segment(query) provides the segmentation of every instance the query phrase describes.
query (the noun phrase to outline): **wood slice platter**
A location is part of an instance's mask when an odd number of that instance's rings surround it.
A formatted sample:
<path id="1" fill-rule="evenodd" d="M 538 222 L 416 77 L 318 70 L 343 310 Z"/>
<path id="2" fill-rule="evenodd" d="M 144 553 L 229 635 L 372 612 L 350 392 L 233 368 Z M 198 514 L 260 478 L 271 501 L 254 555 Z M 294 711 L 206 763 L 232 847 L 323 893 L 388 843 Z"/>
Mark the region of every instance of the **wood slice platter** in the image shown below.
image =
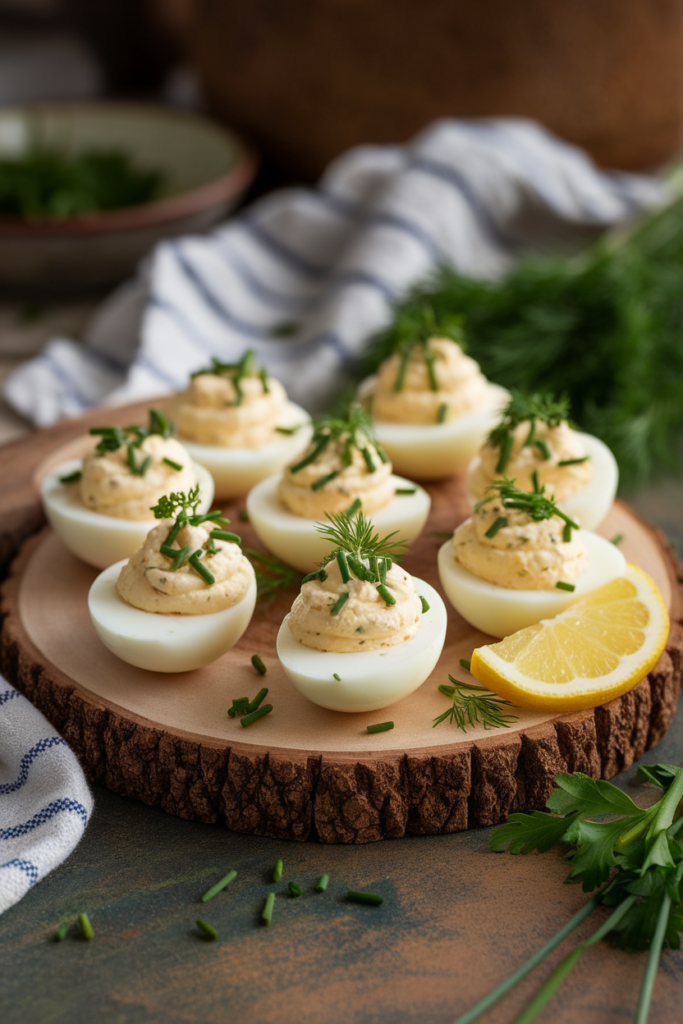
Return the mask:
<path id="1" fill-rule="evenodd" d="M 560 716 L 517 710 L 520 719 L 508 729 L 459 731 L 446 723 L 432 729 L 432 721 L 449 703 L 436 689 L 449 673 L 468 679 L 458 662 L 487 639 L 449 609 L 449 629 L 443 653 L 434 674 L 418 691 L 387 710 L 370 714 L 338 714 L 313 705 L 291 687 L 274 654 L 276 633 L 296 591 L 282 591 L 270 604 L 260 605 L 242 641 L 211 667 L 171 676 L 149 672 L 124 664 L 102 646 L 90 622 L 85 598 L 96 571 L 74 559 L 49 529 L 44 529 L 36 484 L 50 468 L 90 446 L 86 428 L 103 418 L 101 412 L 37 433 L 0 451 L 0 471 L 7 486 L 0 500 L 0 554 L 5 559 L 21 545 L 3 586 L 0 664 L 5 675 L 36 704 L 73 747 L 90 777 L 121 793 L 186 818 L 226 824 L 236 831 L 291 839 L 359 843 L 413 834 L 437 834 L 497 823 L 516 809 L 543 807 L 556 772 L 580 770 L 596 777 L 611 778 L 661 739 L 675 714 L 683 656 L 683 574 L 665 538 L 618 502 L 600 531 L 607 537 L 624 534 L 622 551 L 655 579 L 671 612 L 672 626 L 667 648 L 649 676 L 627 695 L 592 711 Z M 442 531 L 450 531 L 468 515 L 461 477 L 429 486 L 433 504 L 429 522 L 405 561 L 406 569 L 440 589 L 435 562 Z M 252 653 L 259 653 L 269 669 L 265 680 L 275 712 L 246 730 L 225 714 L 232 697 L 255 694 L 263 682 L 249 663 Z M 146 418 L 146 405 L 108 410 L 106 420 L 123 424 Z M 394 731 L 368 735 L 366 724 L 392 718 Z M 246 546 L 261 547 L 248 524 L 239 523 Z M 243 501 L 224 505 L 225 513 L 235 522 Z"/>

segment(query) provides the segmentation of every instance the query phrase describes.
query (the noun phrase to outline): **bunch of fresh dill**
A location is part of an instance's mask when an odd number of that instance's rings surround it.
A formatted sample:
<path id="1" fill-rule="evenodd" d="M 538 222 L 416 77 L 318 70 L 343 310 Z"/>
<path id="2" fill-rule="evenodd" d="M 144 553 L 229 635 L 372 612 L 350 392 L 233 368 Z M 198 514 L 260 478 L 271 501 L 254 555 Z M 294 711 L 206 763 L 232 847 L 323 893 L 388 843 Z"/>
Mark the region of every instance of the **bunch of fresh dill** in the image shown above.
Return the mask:
<path id="1" fill-rule="evenodd" d="M 676 448 L 683 422 L 683 198 L 649 218 L 617 244 L 598 243 L 578 257 L 523 257 L 502 281 L 477 281 L 443 265 L 416 287 L 396 307 L 392 325 L 370 339 L 360 372 L 371 372 L 394 351 L 402 351 L 407 333 L 423 321 L 426 308 L 438 334 L 447 332 L 455 317 L 462 317 L 467 351 L 479 364 L 487 377 L 503 386 L 529 392 L 550 390 L 568 396 L 573 417 L 583 430 L 597 435 L 613 450 L 620 467 L 622 490 L 644 485 L 656 472 L 677 470 L 681 464 Z"/>

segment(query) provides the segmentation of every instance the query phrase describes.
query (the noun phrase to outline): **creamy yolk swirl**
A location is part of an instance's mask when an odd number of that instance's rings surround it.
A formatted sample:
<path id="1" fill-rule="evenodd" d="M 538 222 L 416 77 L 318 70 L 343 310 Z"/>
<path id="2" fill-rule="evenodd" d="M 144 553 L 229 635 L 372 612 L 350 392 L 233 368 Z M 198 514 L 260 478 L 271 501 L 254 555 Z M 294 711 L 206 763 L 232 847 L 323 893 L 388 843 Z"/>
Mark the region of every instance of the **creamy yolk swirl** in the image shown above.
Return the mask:
<path id="1" fill-rule="evenodd" d="M 196 615 L 222 611 L 238 603 L 246 594 L 254 575 L 252 566 L 236 543 L 222 540 L 213 540 L 218 552 L 207 557 L 206 550 L 215 524 L 208 522 L 195 526 L 188 525 L 181 529 L 170 547 L 179 549 L 189 545 L 193 551 L 202 550 L 202 562 L 215 578 L 215 583 L 209 584 L 187 563 L 176 571 L 171 572 L 172 559 L 161 553 L 160 548 L 165 542 L 175 521 L 169 518 L 160 522 L 148 535 L 144 544 L 122 569 L 116 585 L 119 596 L 129 604 L 144 611 L 167 614 Z"/>
<path id="2" fill-rule="evenodd" d="M 274 378 L 268 377 L 264 380 L 259 376 L 245 376 L 240 379 L 239 394 L 232 377 L 223 374 L 201 373 L 192 378 L 189 389 L 172 402 L 179 436 L 196 443 L 231 448 L 258 448 L 282 437 L 275 431 L 287 403 L 285 388 Z"/>
<path id="3" fill-rule="evenodd" d="M 490 406 L 493 400 L 492 389 L 475 360 L 465 354 L 457 343 L 448 338 L 432 336 L 425 345 L 433 357 L 433 369 L 438 389 L 433 390 L 428 364 L 425 359 L 423 346 L 416 344 L 410 352 L 402 384 L 397 391 L 402 358 L 401 354 L 395 353 L 382 363 L 376 377 L 362 397 L 366 399 L 372 396 L 372 415 L 378 421 L 402 423 L 431 424 L 448 421 Z"/>
<path id="4" fill-rule="evenodd" d="M 363 513 L 367 516 L 386 506 L 395 496 L 395 486 L 392 480 L 392 467 L 390 461 L 383 462 L 372 442 L 368 441 L 366 447 L 367 457 L 355 446 L 348 448 L 345 437 L 332 439 L 318 457 L 312 462 L 295 472 L 289 466 L 285 471 L 279 485 L 279 498 L 286 508 L 296 515 L 309 519 L 324 520 L 326 513 L 344 513 L 356 499 L 360 500 Z M 350 465 L 344 465 L 344 452 L 350 460 Z M 370 469 L 366 457 L 374 468 Z"/>
<path id="5" fill-rule="evenodd" d="M 396 646 L 412 638 L 422 626 L 422 606 L 411 576 L 395 563 L 386 574 L 386 585 L 396 600 L 395 605 L 387 605 L 374 584 L 352 577 L 348 583 L 344 583 L 336 560 L 325 565 L 327 577 L 323 582 L 317 579 L 304 583 L 287 619 L 291 634 L 305 646 L 327 652 L 347 652 L 364 651 Z M 350 595 L 338 615 L 332 615 L 332 610 L 341 594 L 346 592 Z"/>
<path id="6" fill-rule="evenodd" d="M 564 522 L 558 515 L 537 522 L 522 510 L 504 508 L 501 502 L 495 500 L 483 506 L 456 529 L 452 541 L 456 561 L 475 576 L 508 589 L 529 590 L 553 590 L 559 581 L 573 583 L 588 567 L 588 556 L 578 534 L 573 533 L 570 541 L 563 541 Z M 505 518 L 506 523 L 491 536 L 486 536 L 498 518 Z"/>
<path id="7" fill-rule="evenodd" d="M 571 460 L 585 459 L 586 453 L 579 435 L 564 421 L 553 427 L 536 420 L 533 437 L 546 443 L 551 458 L 545 458 L 542 449 L 535 444 L 525 444 L 531 425 L 529 421 L 523 421 L 512 431 L 513 445 L 505 471 L 506 476 L 514 480 L 517 487 L 529 492 L 534 490 L 532 474 L 537 471 L 539 483 L 554 495 L 555 501 L 561 501 L 578 492 L 590 482 L 594 470 L 590 459 L 578 463 Z M 490 484 L 501 475 L 495 470 L 500 457 L 500 449 L 488 443 L 480 449 L 480 462 L 470 479 L 470 487 L 475 497 L 479 499 L 484 497 Z M 571 461 L 570 465 L 561 466 L 564 461 Z"/>
<path id="8" fill-rule="evenodd" d="M 114 451 L 99 455 L 94 452 L 84 458 L 79 486 L 80 497 L 84 506 L 93 511 L 126 520 L 142 521 L 155 519 L 151 509 L 162 495 L 182 491 L 188 493 L 198 483 L 189 453 L 177 440 L 153 434 L 145 438 L 140 445 L 132 449 L 138 467 L 149 455 L 152 460 L 144 474 L 134 473 L 128 464 L 128 445 L 124 444 Z M 180 471 L 168 464 L 164 459 L 181 466 Z"/>

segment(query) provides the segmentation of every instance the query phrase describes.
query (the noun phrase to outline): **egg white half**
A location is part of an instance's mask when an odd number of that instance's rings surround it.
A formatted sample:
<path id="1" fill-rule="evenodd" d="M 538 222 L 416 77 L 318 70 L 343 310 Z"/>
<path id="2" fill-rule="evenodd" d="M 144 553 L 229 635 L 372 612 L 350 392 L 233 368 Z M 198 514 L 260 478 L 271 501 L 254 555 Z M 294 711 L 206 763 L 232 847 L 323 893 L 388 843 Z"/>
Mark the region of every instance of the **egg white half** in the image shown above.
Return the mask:
<path id="1" fill-rule="evenodd" d="M 318 521 L 301 517 L 288 510 L 278 498 L 278 486 L 282 475 L 278 473 L 257 484 L 250 492 L 247 499 L 247 509 L 250 521 L 263 544 L 282 561 L 304 573 L 312 572 L 333 547 L 333 543 L 320 535 L 316 529 Z M 421 533 L 428 516 L 431 504 L 430 496 L 423 488 L 404 478 L 392 475 L 391 479 L 397 488 L 415 488 L 415 493 L 410 495 L 396 495 L 387 506 L 372 514 L 372 523 L 381 537 L 397 529 L 395 540 L 403 539 L 410 543 Z"/>
<path id="2" fill-rule="evenodd" d="M 93 511 L 82 504 L 77 484 L 64 484 L 59 479 L 81 468 L 81 459 L 73 459 L 64 463 L 45 476 L 41 483 L 41 496 L 47 519 L 67 549 L 78 558 L 98 569 L 105 568 L 122 559 L 130 557 L 142 546 L 149 532 L 156 525 L 156 520 L 136 521 L 121 519 Z M 214 494 L 213 480 L 210 473 L 198 463 L 193 463 L 200 489 L 201 500 L 198 509 L 199 514 L 208 512 L 212 506 Z"/>
<path id="3" fill-rule="evenodd" d="M 194 670 L 214 662 L 235 645 L 249 625 L 256 603 L 256 582 L 253 576 L 247 593 L 235 606 L 218 612 L 196 615 L 168 615 L 144 611 L 127 604 L 116 591 L 117 579 L 127 560 L 123 559 L 100 573 L 91 586 L 88 597 L 88 607 L 92 623 L 100 639 L 113 654 L 129 664 L 155 672 L 172 673 Z"/>
<path id="4" fill-rule="evenodd" d="M 277 637 L 277 652 L 284 670 L 295 687 L 312 702 L 328 709 L 345 712 L 365 712 L 387 707 L 413 692 L 429 677 L 436 666 L 445 641 L 447 621 L 447 612 L 443 601 L 436 590 L 420 579 L 413 578 L 417 593 L 425 598 L 430 607 L 423 617 L 422 626 L 416 635 L 404 643 L 383 650 L 343 653 L 323 652 L 306 647 L 293 637 L 286 616 Z M 334 672 L 341 677 L 339 681 L 334 678 Z"/>
<path id="5" fill-rule="evenodd" d="M 456 471 L 465 469 L 470 461 L 476 454 L 490 431 L 500 418 L 502 408 L 510 401 L 510 395 L 506 390 L 490 383 L 490 404 L 478 411 L 460 416 L 443 424 L 409 424 L 377 421 L 373 422 L 374 431 L 387 453 L 396 471 L 417 480 L 434 480 L 448 477 Z"/>
<path id="6" fill-rule="evenodd" d="M 590 565 L 574 583 L 576 588 L 572 593 L 559 589 L 547 590 L 513 590 L 478 578 L 456 562 L 451 539 L 443 544 L 438 553 L 438 567 L 440 580 L 450 602 L 458 613 L 469 623 L 486 634 L 500 639 L 542 620 L 554 617 L 581 597 L 610 580 L 625 573 L 626 563 L 624 556 L 614 544 L 599 535 L 586 530 L 574 532 L 573 537 L 584 541 Z"/>
<path id="7" fill-rule="evenodd" d="M 596 530 L 607 516 L 614 502 L 618 486 L 619 475 L 617 462 L 611 450 L 598 438 L 589 434 L 577 432 L 586 453 L 590 456 L 593 467 L 593 471 L 590 482 L 579 491 L 558 503 L 559 507 L 578 522 L 585 530 Z M 479 499 L 475 497 L 470 488 L 470 482 L 480 463 L 480 458 L 478 454 L 469 465 L 467 474 L 466 497 L 472 510 Z"/>
<path id="8" fill-rule="evenodd" d="M 292 402 L 288 402 L 278 424 L 284 427 L 300 427 L 293 435 L 280 434 L 276 440 L 259 448 L 231 448 L 197 443 L 178 437 L 193 459 L 210 470 L 214 480 L 216 498 L 220 500 L 234 498 L 245 494 L 257 483 L 273 473 L 280 471 L 307 448 L 312 434 L 309 414 L 300 406 Z"/>

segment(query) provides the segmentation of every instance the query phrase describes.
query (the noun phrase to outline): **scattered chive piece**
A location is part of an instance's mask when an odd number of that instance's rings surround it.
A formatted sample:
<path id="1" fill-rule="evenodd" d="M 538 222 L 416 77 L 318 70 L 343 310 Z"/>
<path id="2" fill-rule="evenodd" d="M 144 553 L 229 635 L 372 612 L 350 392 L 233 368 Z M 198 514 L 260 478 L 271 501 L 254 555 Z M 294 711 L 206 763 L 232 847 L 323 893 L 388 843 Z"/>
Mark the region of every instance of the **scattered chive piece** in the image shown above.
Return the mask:
<path id="1" fill-rule="evenodd" d="M 617 546 L 623 542 L 624 538 L 624 534 L 617 534 L 611 539 L 611 543 Z"/>
<path id="2" fill-rule="evenodd" d="M 300 429 L 300 424 L 299 425 L 287 427 L 283 426 L 277 426 L 274 428 L 276 432 L 287 435 L 292 435 Z"/>
<path id="3" fill-rule="evenodd" d="M 201 555 L 201 548 L 188 558 L 189 563 L 195 570 L 205 581 L 209 585 L 215 584 L 215 577 L 205 565 L 200 561 Z"/>
<path id="4" fill-rule="evenodd" d="M 544 460 L 549 460 L 551 457 L 551 452 L 549 447 L 547 443 L 544 439 L 536 438 L 532 443 L 540 450 Z"/>
<path id="5" fill-rule="evenodd" d="M 273 873 L 273 882 L 279 882 L 281 879 L 283 871 L 283 859 L 278 859 L 275 866 Z"/>
<path id="6" fill-rule="evenodd" d="M 267 895 L 263 911 L 262 912 L 262 920 L 265 926 L 270 926 L 272 921 L 272 915 L 274 904 L 275 894 L 271 892 Z"/>
<path id="7" fill-rule="evenodd" d="M 438 410 L 437 421 L 438 424 L 443 424 L 446 420 L 448 413 L 449 407 L 447 403 L 443 403 Z"/>
<path id="8" fill-rule="evenodd" d="M 461 658 L 459 661 L 460 666 L 470 673 L 471 670 L 471 663 L 469 660 Z"/>
<path id="9" fill-rule="evenodd" d="M 562 533 L 563 541 L 567 543 L 571 541 L 571 534 L 572 528 L 571 523 L 567 522 L 564 527 Z"/>
<path id="10" fill-rule="evenodd" d="M 203 903 L 207 902 L 213 898 L 225 888 L 226 888 L 229 883 L 233 881 L 237 874 L 236 870 L 231 869 L 224 877 L 206 892 L 204 894 L 201 898 L 201 902 Z"/>
<path id="11" fill-rule="evenodd" d="M 379 723 L 367 726 L 367 733 L 377 733 L 381 732 L 388 731 L 394 728 L 394 724 L 393 721 L 386 721 L 388 722 Z"/>
<path id="12" fill-rule="evenodd" d="M 558 589 L 569 592 L 574 592 L 576 588 L 574 584 L 568 583 L 569 582 L 558 581 L 555 586 Z"/>
<path id="13" fill-rule="evenodd" d="M 299 884 L 293 880 L 288 883 L 288 888 L 290 893 L 292 897 L 298 897 L 302 895 L 302 890 Z"/>
<path id="14" fill-rule="evenodd" d="M 362 503 L 360 498 L 356 498 L 350 507 L 343 513 L 345 518 L 349 519 L 353 517 L 362 507 Z"/>
<path id="15" fill-rule="evenodd" d="M 63 484 L 67 484 L 71 483 L 76 482 L 81 479 L 82 475 L 82 470 L 77 470 L 59 478 L 59 482 Z"/>
<path id="16" fill-rule="evenodd" d="M 251 714 L 258 709 L 268 693 L 268 688 L 263 687 L 252 701 L 247 705 L 246 710 L 247 714 Z"/>
<path id="17" fill-rule="evenodd" d="M 577 458 L 562 460 L 558 462 L 558 466 L 562 467 L 572 465 L 581 464 L 587 461 L 591 456 L 587 455 L 581 458 Z"/>
<path id="18" fill-rule="evenodd" d="M 379 905 L 383 903 L 383 897 L 380 895 L 359 891 L 349 890 L 346 897 L 351 901 L 370 905 Z"/>
<path id="19" fill-rule="evenodd" d="M 197 919 L 196 924 L 197 926 L 204 935 L 207 940 L 214 941 L 218 938 L 217 930 L 201 919 Z"/>
<path id="20" fill-rule="evenodd" d="M 166 457 L 165 456 L 162 460 L 163 463 L 169 466 L 173 469 L 177 471 L 181 471 L 184 467 L 182 465 Z"/>
<path id="21" fill-rule="evenodd" d="M 411 488 L 395 488 L 395 495 L 412 495 L 416 493 L 417 487 Z"/>
<path id="22" fill-rule="evenodd" d="M 314 889 L 319 892 L 324 892 L 328 886 L 329 880 L 329 874 L 323 874 L 318 881 Z"/>
<path id="23" fill-rule="evenodd" d="M 214 539 L 219 539 L 241 544 L 241 537 L 231 532 L 221 529 L 215 529 L 211 531 L 210 537 Z"/>
<path id="24" fill-rule="evenodd" d="M 252 666 L 256 669 L 259 674 L 263 676 L 267 673 L 267 669 L 262 660 L 257 654 L 251 655 L 251 662 Z"/>
<path id="25" fill-rule="evenodd" d="M 485 536 L 489 538 L 493 538 L 499 530 L 507 525 L 507 517 L 498 517 L 487 531 L 486 530 Z"/>
<path id="26" fill-rule="evenodd" d="M 79 923 L 84 940 L 90 941 L 93 939 L 95 934 L 87 913 L 83 912 L 78 915 Z"/>
<path id="27" fill-rule="evenodd" d="M 239 513 L 239 517 L 240 521 L 247 522 L 249 522 L 249 515 L 246 509 L 242 509 Z"/>
<path id="28" fill-rule="evenodd" d="M 360 450 L 366 465 L 368 472 L 373 473 L 376 471 L 376 466 L 371 453 L 368 447 L 364 447 Z"/>
<path id="29" fill-rule="evenodd" d="M 331 610 L 331 615 L 335 616 L 338 615 L 349 597 L 349 592 L 342 592 Z"/>
<path id="30" fill-rule="evenodd" d="M 346 552 L 341 549 L 337 552 L 336 559 L 339 568 L 343 583 L 348 583 L 352 579 L 349 571 Z"/>
<path id="31" fill-rule="evenodd" d="M 71 925 L 67 923 L 60 926 L 56 931 L 54 935 L 54 942 L 60 942 L 65 939 Z"/>
<path id="32" fill-rule="evenodd" d="M 333 672 L 333 678 L 337 681 L 341 681 L 341 679 L 339 675 L 335 672 L 334 674 Z"/>
<path id="33" fill-rule="evenodd" d="M 339 475 L 340 471 L 339 470 L 335 470 L 314 481 L 311 486 L 311 490 L 316 491 L 322 489 L 325 485 L 333 480 Z"/>
<path id="34" fill-rule="evenodd" d="M 498 474 L 504 472 L 508 464 L 514 443 L 514 439 L 511 433 L 507 433 L 504 438 L 502 443 L 500 446 L 500 455 L 494 471 Z"/>
<path id="35" fill-rule="evenodd" d="M 396 599 L 391 593 L 385 584 L 381 583 L 377 586 L 377 590 L 387 605 L 392 605 L 396 604 Z"/>
<path id="36" fill-rule="evenodd" d="M 430 610 L 430 606 L 426 599 L 420 594 L 420 599 L 422 607 L 422 613 L 425 614 Z"/>
<path id="37" fill-rule="evenodd" d="M 270 713 L 273 709 L 273 704 L 266 704 L 243 716 L 240 721 L 242 727 L 247 727 Z"/>

